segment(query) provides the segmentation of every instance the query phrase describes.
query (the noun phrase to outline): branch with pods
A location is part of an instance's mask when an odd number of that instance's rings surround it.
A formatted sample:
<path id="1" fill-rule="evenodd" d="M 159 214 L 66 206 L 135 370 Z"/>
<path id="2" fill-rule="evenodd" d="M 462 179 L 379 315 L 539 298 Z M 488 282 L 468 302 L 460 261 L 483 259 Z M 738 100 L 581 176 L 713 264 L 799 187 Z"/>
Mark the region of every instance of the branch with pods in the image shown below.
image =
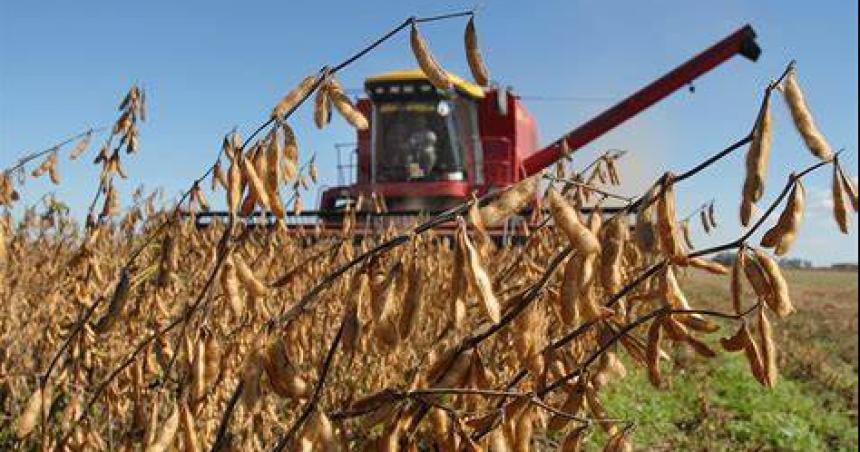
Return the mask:
<path id="1" fill-rule="evenodd" d="M 848 230 L 848 209 L 856 209 L 856 189 L 815 124 L 798 84 L 793 64 L 768 87 L 752 133 L 688 171 L 664 175 L 641 197 L 616 194 L 622 176 L 616 163 L 624 152 L 610 151 L 577 171 L 568 172 L 572 157 L 550 174 L 536 175 L 502 192 L 474 198 L 403 230 L 391 225 L 376 236 L 353 238 L 352 227 L 362 201 L 346 211 L 342 233 L 310 243 L 281 227 L 288 206 L 301 211 L 299 191 L 317 176 L 313 158 L 300 166 L 297 139 L 286 120 L 313 95 L 315 125 L 325 128 L 335 110 L 356 129 L 368 126 L 334 75 L 409 27 L 410 45 L 418 64 L 437 88 L 450 89 L 451 79 L 433 55 L 418 25 L 469 16 L 464 38 L 467 59 L 475 81 L 485 86 L 490 76 L 478 47 L 472 11 L 428 18 L 410 18 L 345 61 L 306 78 L 274 107 L 271 115 L 244 140 L 235 132 L 226 136 L 215 162 L 168 209 L 133 208 L 118 225 L 96 215 L 79 250 L 51 246 L 52 257 L 71 264 L 62 272 L 19 272 L 48 259 L 46 248 L 13 231 L 2 272 L 14 276 L 15 286 L 0 286 L 16 308 L 10 311 L 11 322 L 25 314 L 48 326 L 27 351 L 24 368 L 46 369 L 36 390 L 23 397 L 26 383 L 6 380 L 21 413 L 15 422 L 17 441 L 49 448 L 107 449 L 142 443 L 146 450 L 260 449 L 319 450 L 426 448 L 481 450 L 529 450 L 539 430 L 561 431 L 561 450 L 578 450 L 595 427 L 608 431 L 607 450 L 628 450 L 634 441 L 635 421 L 613 418 L 600 401 L 603 388 L 623 382 L 625 353 L 659 387 L 670 377 L 663 366 L 672 347 L 687 347 L 706 358 L 718 353 L 707 337 L 727 324 L 734 329 L 718 343 L 726 353 L 744 353 L 754 378 L 767 388 L 779 381 L 771 317 L 789 316 L 793 310 L 788 287 L 767 247 L 779 255 L 789 250 L 799 233 L 804 209 L 804 177 L 830 164 L 833 168 L 834 214 L 840 229 Z M 694 217 L 678 218 L 674 193 L 684 183 L 749 144 L 740 220 L 751 226 L 735 241 L 695 251 L 683 225 Z M 769 105 L 775 92 L 782 92 L 801 137 L 818 162 L 793 175 L 774 201 L 755 219 L 755 205 L 763 199 L 773 127 Z M 684 293 L 678 271 L 684 267 L 729 276 L 730 307 L 725 311 L 696 309 Z M 498 245 L 487 231 L 530 206 L 535 204 L 527 243 L 521 247 Z M 209 206 L 202 185 L 211 176 L 213 189 L 225 189 L 230 218 L 198 230 L 188 216 Z M 28 288 L 44 283 L 47 273 L 64 281 L 49 292 L 51 310 L 28 301 Z M 120 144 L 131 148 L 136 112 L 121 107 Z M 278 221 L 271 229 L 254 229 L 240 219 L 256 211 L 270 212 Z M 705 258 L 712 254 L 736 249 L 738 258 L 730 270 Z M 6 356 L 26 356 L 21 344 L 0 349 L 0 377 L 6 378 Z M 784 204 L 784 210 L 757 247 L 751 242 Z M 618 214 L 602 215 L 600 206 L 610 198 L 624 203 Z M 715 227 L 714 200 L 694 212 Z M 93 206 L 111 183 L 114 167 L 101 181 Z M 453 237 L 438 237 L 436 226 L 456 224 Z M 534 203 L 542 181 L 550 182 L 541 203 Z M 745 300 L 744 285 L 752 287 L 756 302 Z M 282 200 L 280 190 L 290 184 L 291 197 Z M 586 219 L 581 213 L 590 202 L 596 207 Z"/>

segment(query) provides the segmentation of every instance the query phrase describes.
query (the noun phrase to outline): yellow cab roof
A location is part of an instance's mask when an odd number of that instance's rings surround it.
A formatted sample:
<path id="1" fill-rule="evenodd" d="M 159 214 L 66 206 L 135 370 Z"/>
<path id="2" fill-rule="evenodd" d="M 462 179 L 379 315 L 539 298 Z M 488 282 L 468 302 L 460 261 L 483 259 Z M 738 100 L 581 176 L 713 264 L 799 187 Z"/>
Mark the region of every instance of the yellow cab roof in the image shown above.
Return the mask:
<path id="1" fill-rule="evenodd" d="M 388 72 L 366 78 L 366 83 L 373 83 L 401 81 L 429 80 L 421 69 L 412 69 L 410 70 L 401 70 Z M 455 88 L 473 98 L 480 99 L 485 98 L 485 93 L 481 87 L 465 80 L 454 74 L 447 73 Z"/>

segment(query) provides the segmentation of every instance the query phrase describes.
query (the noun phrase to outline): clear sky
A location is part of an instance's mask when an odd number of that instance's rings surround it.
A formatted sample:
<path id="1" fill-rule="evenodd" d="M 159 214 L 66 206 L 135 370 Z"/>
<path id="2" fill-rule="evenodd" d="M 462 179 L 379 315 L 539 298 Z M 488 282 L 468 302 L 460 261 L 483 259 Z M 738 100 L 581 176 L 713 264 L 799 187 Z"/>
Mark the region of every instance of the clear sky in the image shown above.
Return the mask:
<path id="1" fill-rule="evenodd" d="M 113 120 L 118 99 L 135 80 L 147 87 L 151 120 L 142 126 L 141 151 L 126 163 L 131 179 L 124 187 L 125 197 L 138 182 L 176 194 L 209 165 L 224 133 L 236 126 L 246 133 L 263 120 L 277 100 L 303 77 L 325 64 L 338 62 L 410 15 L 430 15 L 471 8 L 474 2 L 415 1 L 155 1 L 46 1 L 37 2 L 0 2 L 0 166 L 4 167 L 24 152 L 43 149 L 77 131 Z M 524 96 L 569 98 L 565 100 L 526 100 L 539 123 L 543 143 L 553 139 L 748 22 L 757 29 L 764 54 L 756 65 L 738 57 L 697 81 L 695 95 L 683 90 L 581 151 L 580 162 L 612 146 L 632 150 L 623 170 L 628 179 L 624 191 L 637 192 L 666 168 L 681 171 L 744 135 L 753 120 L 763 86 L 792 59 L 798 59 L 799 75 L 821 127 L 836 148 L 847 148 L 846 165 L 856 177 L 858 144 L 858 13 L 855 1 L 628 1 L 565 0 L 522 2 L 489 0 L 481 4 L 477 22 L 481 43 L 494 78 L 513 87 Z M 803 233 L 791 254 L 820 264 L 858 260 L 857 221 L 849 237 L 840 236 L 828 208 L 829 175 L 824 171 L 807 181 L 811 200 Z M 716 197 L 721 226 L 711 237 L 697 232 L 698 245 L 719 244 L 739 234 L 737 215 L 743 172 L 743 156 L 739 153 L 679 189 L 681 212 Z M 772 197 L 784 183 L 789 171 L 812 163 L 780 102 L 776 104 L 776 140 L 768 193 Z M 313 128 L 310 110 L 298 112 L 295 123 L 304 153 L 317 152 L 324 183 L 335 184 L 333 142 L 352 141 L 354 134 L 340 119 L 322 133 Z M 31 180 L 23 193 L 31 202 L 50 189 L 77 211 L 84 210 L 95 187 L 97 170 L 88 162 L 61 163 L 65 183 L 57 189 Z M 359 87 L 367 74 L 413 66 L 406 32 L 345 71 L 340 77 L 348 87 Z M 462 48 L 463 19 L 423 27 L 434 53 L 447 69 L 468 75 Z M 316 202 L 312 192 L 305 205 Z"/>

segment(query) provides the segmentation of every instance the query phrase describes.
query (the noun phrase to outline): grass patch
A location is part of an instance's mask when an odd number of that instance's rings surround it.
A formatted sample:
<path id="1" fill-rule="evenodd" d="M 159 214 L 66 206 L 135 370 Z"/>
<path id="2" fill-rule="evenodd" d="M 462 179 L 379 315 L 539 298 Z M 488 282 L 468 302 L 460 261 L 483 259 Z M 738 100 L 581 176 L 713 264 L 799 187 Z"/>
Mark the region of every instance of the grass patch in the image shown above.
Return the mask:
<path id="1" fill-rule="evenodd" d="M 765 390 L 753 379 L 742 355 L 722 354 L 716 359 L 673 372 L 672 389 L 660 391 L 650 386 L 643 372 L 635 372 L 626 380 L 608 389 L 604 395 L 610 416 L 635 420 L 640 425 L 633 437 L 636 447 L 657 450 L 698 449 L 705 447 L 712 450 L 760 449 L 773 450 L 858 450 L 857 428 L 842 397 L 803 381 L 783 380 L 773 390 Z M 605 442 L 606 436 L 599 432 L 593 438 L 592 447 L 597 448 Z"/>

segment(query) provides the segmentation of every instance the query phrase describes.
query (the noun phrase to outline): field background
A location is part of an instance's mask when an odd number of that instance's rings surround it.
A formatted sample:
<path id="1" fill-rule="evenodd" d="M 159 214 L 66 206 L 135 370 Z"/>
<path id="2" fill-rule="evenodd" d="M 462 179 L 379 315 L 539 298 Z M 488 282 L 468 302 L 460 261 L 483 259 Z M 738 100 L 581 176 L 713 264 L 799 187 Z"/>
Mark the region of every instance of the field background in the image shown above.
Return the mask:
<path id="1" fill-rule="evenodd" d="M 670 391 L 659 391 L 650 386 L 643 371 L 632 372 L 626 381 L 610 388 L 605 396 L 609 412 L 617 417 L 637 420 L 639 425 L 634 438 L 637 449 L 664 450 L 736 450 L 740 449 L 753 450 L 858 450 L 858 275 L 857 271 L 795 270 L 786 272 L 798 313 L 783 321 L 775 320 L 775 330 L 779 336 L 781 380 L 773 391 L 764 390 L 753 378 L 742 355 L 721 353 L 715 360 L 707 361 L 691 356 L 677 356 L 677 370 Z M 682 282 L 688 297 L 695 307 L 730 310 L 727 279 L 692 271 Z M 728 331 L 727 327 L 711 336 L 715 340 Z"/>

